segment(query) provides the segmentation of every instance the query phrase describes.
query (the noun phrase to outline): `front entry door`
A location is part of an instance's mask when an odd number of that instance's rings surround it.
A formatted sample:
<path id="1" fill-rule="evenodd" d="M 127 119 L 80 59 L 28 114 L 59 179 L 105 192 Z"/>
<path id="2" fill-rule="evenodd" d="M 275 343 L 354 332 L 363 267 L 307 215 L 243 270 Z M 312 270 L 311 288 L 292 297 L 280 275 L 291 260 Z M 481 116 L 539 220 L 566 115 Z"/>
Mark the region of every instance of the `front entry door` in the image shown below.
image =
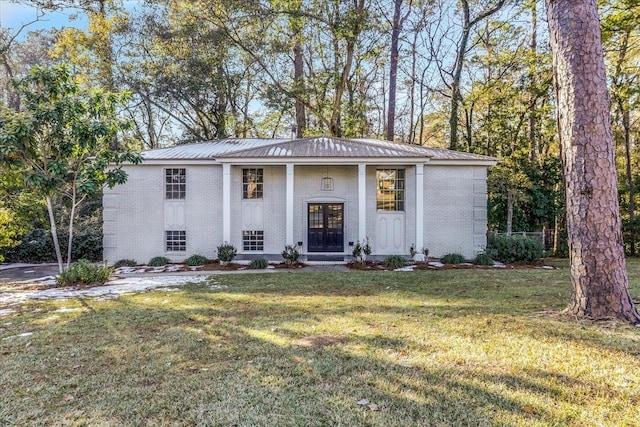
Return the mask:
<path id="1" fill-rule="evenodd" d="M 308 206 L 308 252 L 344 252 L 344 204 L 338 203 L 310 203 Z"/>

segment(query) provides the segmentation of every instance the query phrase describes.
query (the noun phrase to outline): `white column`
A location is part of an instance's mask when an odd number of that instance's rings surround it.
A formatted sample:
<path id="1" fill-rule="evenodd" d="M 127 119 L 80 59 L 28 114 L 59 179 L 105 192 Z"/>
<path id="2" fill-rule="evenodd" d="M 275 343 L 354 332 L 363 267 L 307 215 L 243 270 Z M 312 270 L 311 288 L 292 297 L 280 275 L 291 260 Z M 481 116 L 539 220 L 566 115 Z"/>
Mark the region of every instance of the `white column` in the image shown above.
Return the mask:
<path id="1" fill-rule="evenodd" d="M 224 163 L 223 166 L 223 196 L 222 200 L 223 208 L 223 242 L 231 242 L 231 165 Z"/>
<path id="2" fill-rule="evenodd" d="M 424 245 L 424 164 L 416 164 L 416 184 L 415 182 L 416 194 L 415 198 L 416 214 L 415 216 L 416 220 L 416 238 L 415 243 L 417 252 L 420 252 Z"/>
<path id="3" fill-rule="evenodd" d="M 367 237 L 366 228 L 366 223 L 367 219 L 366 214 L 366 164 L 358 164 L 358 210 L 359 214 L 358 223 L 358 238 L 360 242 L 364 241 Z"/>
<path id="4" fill-rule="evenodd" d="M 294 223 L 293 219 L 294 211 L 294 164 L 286 164 L 286 211 L 285 215 L 286 231 L 286 245 L 294 245 Z"/>

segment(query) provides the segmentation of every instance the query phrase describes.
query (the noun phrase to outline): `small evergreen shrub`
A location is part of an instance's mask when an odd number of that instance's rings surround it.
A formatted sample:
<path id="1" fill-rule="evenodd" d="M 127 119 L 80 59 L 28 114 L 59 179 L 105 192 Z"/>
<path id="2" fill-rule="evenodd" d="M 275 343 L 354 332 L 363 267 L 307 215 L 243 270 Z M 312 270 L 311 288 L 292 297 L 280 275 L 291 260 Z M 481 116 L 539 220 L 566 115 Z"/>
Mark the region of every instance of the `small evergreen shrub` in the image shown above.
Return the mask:
<path id="1" fill-rule="evenodd" d="M 162 256 L 159 256 L 152 258 L 148 263 L 149 266 L 158 267 L 160 267 L 168 264 L 171 261 L 167 258 Z"/>
<path id="2" fill-rule="evenodd" d="M 185 261 L 185 263 L 190 266 L 199 266 L 207 264 L 209 262 L 208 258 L 205 257 L 201 255 L 195 254 L 188 257 Z"/>
<path id="3" fill-rule="evenodd" d="M 370 246 L 368 242 L 368 238 L 365 238 L 362 243 L 357 241 L 352 252 L 352 254 L 357 261 L 363 263 L 366 261 L 366 257 L 370 255 L 372 251 Z"/>
<path id="4" fill-rule="evenodd" d="M 129 267 L 133 267 L 137 265 L 136 261 L 132 259 L 122 259 L 117 261 L 116 261 L 113 266 L 114 268 Z"/>
<path id="5" fill-rule="evenodd" d="M 385 259 L 383 263 L 384 264 L 386 268 L 393 269 L 404 267 L 407 263 L 406 259 L 404 257 L 397 255 L 393 255 L 386 258 Z"/>
<path id="6" fill-rule="evenodd" d="M 85 259 L 81 259 L 73 264 L 56 278 L 56 281 L 59 286 L 65 286 L 81 284 L 84 285 L 89 285 L 104 284 L 108 279 L 113 269 L 104 266 L 96 265 Z"/>
<path id="7" fill-rule="evenodd" d="M 513 234 L 515 235 L 489 235 L 487 243 L 487 252 L 496 260 L 506 263 L 522 262 L 531 263 L 535 262 L 542 258 L 543 254 L 543 248 L 541 242 L 534 238 Z"/>
<path id="8" fill-rule="evenodd" d="M 266 269 L 268 265 L 268 261 L 265 259 L 255 259 L 250 262 L 249 267 L 251 269 Z"/>
<path id="9" fill-rule="evenodd" d="M 494 262 L 493 257 L 489 254 L 484 252 L 482 253 L 478 253 L 473 262 L 475 265 L 492 266 Z"/>
<path id="10" fill-rule="evenodd" d="M 463 255 L 456 253 L 450 253 L 443 256 L 442 256 L 440 261 L 445 264 L 460 264 L 465 262 L 465 259 Z"/>
<path id="11" fill-rule="evenodd" d="M 227 242 L 224 242 L 223 244 L 217 247 L 218 258 L 221 263 L 228 263 L 232 261 L 236 256 L 237 250 L 234 246 Z"/>
<path id="12" fill-rule="evenodd" d="M 298 247 L 294 245 L 286 245 L 284 250 L 283 250 L 281 254 L 284 260 L 284 262 L 287 266 L 291 267 L 294 263 L 298 261 L 299 257 L 299 254 Z"/>
<path id="13" fill-rule="evenodd" d="M 419 252 L 417 252 L 415 244 L 412 244 L 410 247 L 410 254 L 411 258 L 414 258 L 417 254 Z"/>

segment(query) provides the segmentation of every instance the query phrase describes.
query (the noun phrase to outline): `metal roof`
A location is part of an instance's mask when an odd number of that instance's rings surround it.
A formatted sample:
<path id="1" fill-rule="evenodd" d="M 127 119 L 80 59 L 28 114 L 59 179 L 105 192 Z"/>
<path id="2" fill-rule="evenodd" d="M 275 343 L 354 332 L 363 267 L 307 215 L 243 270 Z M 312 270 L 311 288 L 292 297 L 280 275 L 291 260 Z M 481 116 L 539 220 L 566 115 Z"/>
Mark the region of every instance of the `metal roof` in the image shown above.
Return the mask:
<path id="1" fill-rule="evenodd" d="M 225 139 L 200 143 L 189 144 L 160 149 L 150 150 L 143 152 L 142 156 L 144 160 L 210 160 L 230 158 L 257 159 L 295 158 L 304 159 L 332 158 L 336 159 L 345 158 L 421 158 L 435 160 L 490 161 L 497 161 L 492 157 L 409 144 L 371 139 L 347 139 L 332 137 L 314 137 L 298 139 Z"/>

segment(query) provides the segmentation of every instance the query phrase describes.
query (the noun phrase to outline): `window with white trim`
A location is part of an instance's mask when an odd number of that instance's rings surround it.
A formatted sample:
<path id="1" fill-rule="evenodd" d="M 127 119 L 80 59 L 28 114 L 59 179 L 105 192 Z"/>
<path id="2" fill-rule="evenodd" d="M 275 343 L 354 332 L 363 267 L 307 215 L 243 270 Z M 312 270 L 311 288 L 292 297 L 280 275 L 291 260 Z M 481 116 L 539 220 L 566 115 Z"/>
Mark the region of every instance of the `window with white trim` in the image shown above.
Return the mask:
<path id="1" fill-rule="evenodd" d="M 186 168 L 166 168 L 165 171 L 165 199 L 185 199 L 186 195 Z"/>
<path id="2" fill-rule="evenodd" d="M 263 199 L 263 168 L 252 168 L 250 169 L 243 169 L 243 199 Z"/>
<path id="3" fill-rule="evenodd" d="M 175 231 L 165 231 L 165 247 L 167 252 L 186 252 L 186 231 Z"/>
<path id="4" fill-rule="evenodd" d="M 249 231 L 243 231 L 243 250 L 248 251 L 264 251 L 264 231 L 260 230 L 251 230 Z"/>
<path id="5" fill-rule="evenodd" d="M 405 201 L 405 169 L 378 169 L 376 172 L 377 193 L 376 198 L 377 210 L 392 211 L 404 211 Z"/>

